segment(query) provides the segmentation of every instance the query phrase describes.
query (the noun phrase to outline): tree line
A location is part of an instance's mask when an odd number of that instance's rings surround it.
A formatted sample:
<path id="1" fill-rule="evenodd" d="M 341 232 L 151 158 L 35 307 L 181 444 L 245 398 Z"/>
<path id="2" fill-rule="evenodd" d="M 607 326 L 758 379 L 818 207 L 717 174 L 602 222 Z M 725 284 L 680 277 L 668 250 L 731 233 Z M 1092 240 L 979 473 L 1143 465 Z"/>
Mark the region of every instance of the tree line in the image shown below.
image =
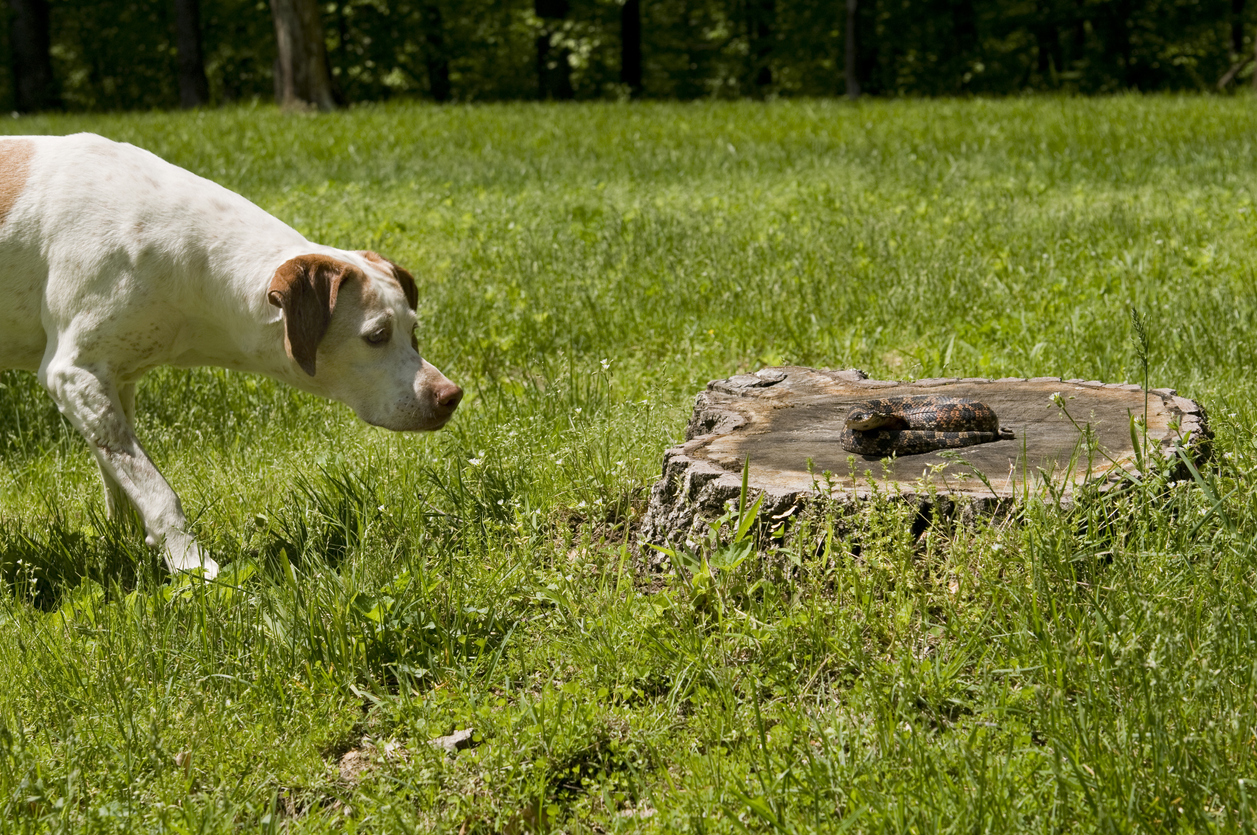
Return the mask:
<path id="1" fill-rule="evenodd" d="M 273 98 L 284 104 L 322 108 L 401 97 L 447 101 L 868 95 L 894 96 L 1002 95 L 1045 90 L 1096 93 L 1124 90 L 1216 90 L 1257 84 L 1257 0 L 707 0 L 176 0 L 8 0 L 8 14 L 0 16 L 10 60 L 0 62 L 0 103 L 18 111 L 174 108 Z"/>

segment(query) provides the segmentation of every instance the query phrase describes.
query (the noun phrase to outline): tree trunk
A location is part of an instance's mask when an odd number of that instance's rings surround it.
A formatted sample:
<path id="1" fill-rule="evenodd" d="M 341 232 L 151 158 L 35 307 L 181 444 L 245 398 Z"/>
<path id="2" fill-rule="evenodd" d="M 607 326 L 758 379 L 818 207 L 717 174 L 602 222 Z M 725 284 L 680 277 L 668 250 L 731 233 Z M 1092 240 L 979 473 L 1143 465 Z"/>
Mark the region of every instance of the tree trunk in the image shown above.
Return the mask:
<path id="1" fill-rule="evenodd" d="M 893 66 L 896 59 L 896 40 L 891 36 L 884 44 L 878 40 L 878 16 L 877 0 L 860 0 L 856 10 L 854 28 L 856 43 L 854 54 L 856 65 L 854 76 L 858 79 L 861 95 L 877 95 L 884 92 L 883 77 L 894 78 Z"/>
<path id="2" fill-rule="evenodd" d="M 846 16 L 844 62 L 844 68 L 846 95 L 850 100 L 857 100 L 861 94 L 861 88 L 858 76 L 858 0 L 846 0 Z"/>
<path id="3" fill-rule="evenodd" d="M 426 64 L 431 93 L 436 102 L 448 102 L 451 98 L 451 90 L 449 60 L 445 46 L 443 18 L 439 7 L 434 3 L 425 3 L 422 8 L 427 48 Z"/>
<path id="4" fill-rule="evenodd" d="M 1246 0 L 1231 0 L 1231 50 L 1233 58 L 1243 54 L 1244 50 L 1243 33 L 1243 18 Z"/>
<path id="5" fill-rule="evenodd" d="M 568 0 L 535 0 L 534 7 L 536 16 L 542 20 L 542 29 L 536 39 L 538 83 L 538 95 L 541 100 L 549 99 L 568 100 L 574 96 L 571 80 L 571 67 L 568 49 L 561 47 L 555 49 L 552 43 L 553 36 L 561 30 L 561 24 L 569 10 Z"/>
<path id="6" fill-rule="evenodd" d="M 209 101 L 208 83 L 204 72 L 200 20 L 200 0 L 174 0 L 180 98 L 181 106 L 186 109 L 207 105 Z"/>
<path id="7" fill-rule="evenodd" d="M 13 13 L 10 23 L 10 36 L 16 109 L 21 112 L 28 112 L 61 108 L 61 101 L 51 63 L 50 11 L 47 0 L 8 0 Z"/>
<path id="8" fill-rule="evenodd" d="M 1054 71 L 1059 72 L 1062 68 L 1062 54 L 1059 29 L 1053 4 L 1047 0 L 1038 0 L 1033 28 L 1037 52 L 1037 69 L 1041 78 L 1046 78 Z"/>
<path id="9" fill-rule="evenodd" d="M 965 60 L 971 57 L 978 47 L 978 32 L 976 11 L 972 0 L 953 0 L 952 7 L 952 23 L 957 48 Z"/>
<path id="10" fill-rule="evenodd" d="M 762 96 L 768 92 L 772 84 L 772 39 L 775 20 L 775 0 L 749 0 L 747 6 L 747 20 L 750 45 L 749 53 L 750 61 L 750 79 L 758 96 Z"/>
<path id="11" fill-rule="evenodd" d="M 631 95 L 635 98 L 642 94 L 642 77 L 641 10 L 641 0 L 624 0 L 621 10 L 621 35 L 622 43 L 621 66 L 621 82 L 629 88 Z"/>
<path id="12" fill-rule="evenodd" d="M 1087 21 L 1085 0 L 1075 0 L 1075 14 L 1073 24 L 1073 33 L 1069 63 L 1072 67 L 1079 64 L 1085 59 L 1087 34 Z"/>
<path id="13" fill-rule="evenodd" d="M 1131 32 L 1131 19 L 1134 8 L 1133 0 L 1116 0 L 1106 8 L 1107 13 L 1104 19 L 1104 47 L 1110 55 L 1116 57 L 1122 69 L 1122 83 L 1128 90 L 1136 87 L 1136 73 L 1133 64 L 1133 54 Z"/>
<path id="14" fill-rule="evenodd" d="M 270 0 L 276 33 L 277 51 L 275 87 L 277 101 L 281 106 L 302 108 L 312 106 L 325 110 L 335 109 L 336 104 L 327 60 L 323 26 L 315 0 Z"/>
<path id="15" fill-rule="evenodd" d="M 979 37 L 976 11 L 972 0 L 952 0 L 953 55 L 951 60 L 945 63 L 952 77 L 946 80 L 950 88 L 956 91 L 969 89 L 969 83 L 973 78 L 974 68 L 979 52 Z"/>

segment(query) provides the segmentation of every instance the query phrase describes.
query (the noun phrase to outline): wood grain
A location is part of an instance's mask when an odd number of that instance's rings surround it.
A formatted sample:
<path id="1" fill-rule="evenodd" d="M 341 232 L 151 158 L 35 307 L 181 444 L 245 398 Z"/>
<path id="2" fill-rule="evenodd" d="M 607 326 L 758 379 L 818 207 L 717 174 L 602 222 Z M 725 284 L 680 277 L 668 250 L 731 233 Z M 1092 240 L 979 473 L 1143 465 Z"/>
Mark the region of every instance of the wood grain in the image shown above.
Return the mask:
<path id="1" fill-rule="evenodd" d="M 740 493 L 742 464 L 749 458 L 749 487 L 764 495 L 764 512 L 781 517 L 819 495 L 843 502 L 867 498 L 874 489 L 920 503 L 943 500 L 965 513 L 986 512 L 1015 500 L 1046 493 L 1048 483 L 1066 505 L 1082 484 L 1098 484 L 1103 490 L 1128 480 L 1120 472 L 1135 473 L 1138 467 L 1130 429 L 1131 416 L 1146 416 L 1148 446 L 1154 456 L 1177 457 L 1176 444 L 1197 460 L 1207 451 L 1208 419 L 1201 406 L 1166 389 L 1144 390 L 1136 385 L 1053 378 L 931 379 L 908 382 L 870 380 L 859 371 L 782 367 L 712 382 L 697 398 L 684 443 L 665 452 L 663 475 L 653 489 L 643 528 L 644 539 L 659 544 L 692 534 Z M 883 460 L 852 455 L 837 442 L 849 407 L 864 398 L 927 394 L 974 398 L 990 405 L 1015 438 L 956 450 L 934 452 Z"/>

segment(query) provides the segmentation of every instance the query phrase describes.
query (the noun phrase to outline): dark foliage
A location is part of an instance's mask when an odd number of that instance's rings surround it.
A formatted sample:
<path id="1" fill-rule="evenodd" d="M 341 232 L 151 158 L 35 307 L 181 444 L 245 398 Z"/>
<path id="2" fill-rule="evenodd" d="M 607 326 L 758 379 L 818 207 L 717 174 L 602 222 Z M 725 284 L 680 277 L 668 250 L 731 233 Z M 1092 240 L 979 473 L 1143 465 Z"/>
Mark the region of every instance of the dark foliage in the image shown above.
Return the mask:
<path id="1" fill-rule="evenodd" d="M 408 0 L 333 0 L 320 5 L 336 93 L 349 103 L 403 96 L 453 101 L 549 98 L 830 96 L 848 91 L 848 67 L 854 67 L 863 93 L 882 96 L 999 95 L 1048 90 L 1075 92 L 1214 90 L 1225 75 L 1229 89 L 1251 84 L 1257 4 L 1232 0 L 860 0 L 850 15 L 847 0 L 818 3 L 793 0 Z M 116 110 L 177 107 L 181 102 L 176 3 L 129 0 L 10 0 L 0 18 L 6 59 L 0 62 L 0 102 L 14 109 Z M 274 96 L 275 37 L 266 0 L 200 0 L 202 51 L 211 104 Z M 41 70 L 26 30 L 40 22 L 39 9 L 49 11 L 52 79 Z M 853 21 L 857 55 L 847 61 L 847 20 Z"/>

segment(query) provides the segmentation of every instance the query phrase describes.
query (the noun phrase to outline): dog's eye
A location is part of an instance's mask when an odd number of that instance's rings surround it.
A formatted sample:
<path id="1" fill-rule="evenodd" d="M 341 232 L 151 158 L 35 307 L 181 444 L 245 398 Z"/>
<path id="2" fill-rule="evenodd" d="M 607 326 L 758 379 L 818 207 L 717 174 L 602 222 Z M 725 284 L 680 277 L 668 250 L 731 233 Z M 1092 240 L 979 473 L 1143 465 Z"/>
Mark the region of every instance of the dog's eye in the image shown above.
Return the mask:
<path id="1" fill-rule="evenodd" d="M 367 343 L 375 346 L 382 345 L 388 341 L 390 337 L 390 331 L 386 328 L 382 328 L 368 334 L 363 337 Z"/>

